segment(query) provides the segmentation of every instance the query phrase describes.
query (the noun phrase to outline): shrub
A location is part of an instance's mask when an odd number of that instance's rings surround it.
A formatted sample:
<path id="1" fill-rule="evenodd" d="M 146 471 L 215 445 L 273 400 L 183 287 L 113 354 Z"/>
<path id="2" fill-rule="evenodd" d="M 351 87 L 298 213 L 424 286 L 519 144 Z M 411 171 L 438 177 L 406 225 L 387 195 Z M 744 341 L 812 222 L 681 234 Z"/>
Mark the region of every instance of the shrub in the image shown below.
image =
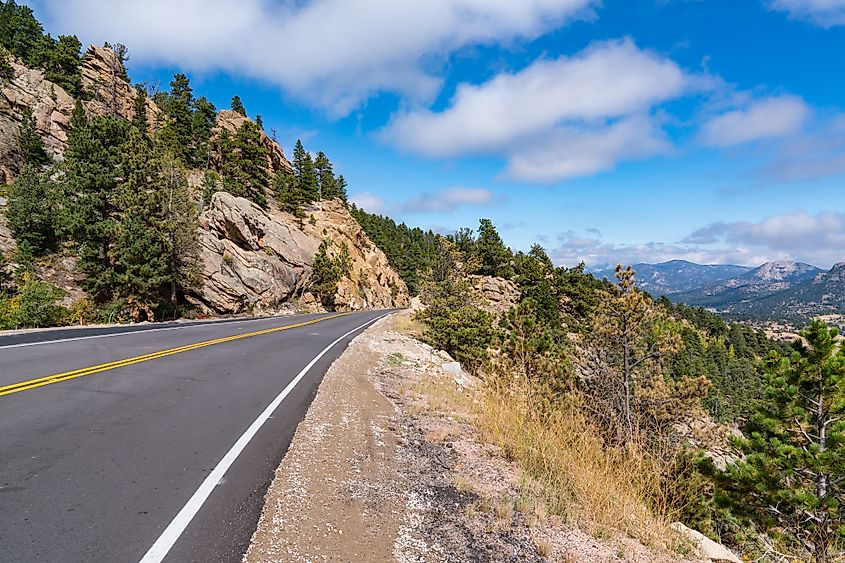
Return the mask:
<path id="1" fill-rule="evenodd" d="M 51 284 L 36 279 L 30 272 L 23 274 L 18 293 L 12 296 L 0 297 L 0 328 L 9 329 L 50 327 L 60 325 L 67 313 L 67 309 L 55 303 L 63 297 L 62 291 Z"/>

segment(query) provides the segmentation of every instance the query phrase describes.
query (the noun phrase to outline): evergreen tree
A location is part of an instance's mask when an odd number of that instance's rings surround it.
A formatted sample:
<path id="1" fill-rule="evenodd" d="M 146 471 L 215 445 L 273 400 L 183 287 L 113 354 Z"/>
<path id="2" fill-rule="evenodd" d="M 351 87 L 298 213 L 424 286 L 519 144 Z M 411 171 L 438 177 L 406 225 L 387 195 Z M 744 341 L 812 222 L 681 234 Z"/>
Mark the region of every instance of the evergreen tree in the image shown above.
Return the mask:
<path id="1" fill-rule="evenodd" d="M 510 264 L 513 257 L 512 253 L 505 245 L 492 222 L 488 219 L 481 219 L 479 229 L 479 235 L 476 243 L 478 251 L 478 255 L 481 260 L 482 266 L 480 273 L 483 275 L 504 277 L 509 278 L 513 276 L 513 269 Z"/>
<path id="2" fill-rule="evenodd" d="M 185 166 L 191 163 L 193 139 L 193 122 L 191 109 L 193 102 L 193 93 L 187 76 L 177 72 L 170 84 L 170 90 L 165 107 L 165 111 L 168 117 L 167 122 L 160 135 L 159 143 L 178 158 Z"/>
<path id="3" fill-rule="evenodd" d="M 321 151 L 318 153 L 314 162 L 314 166 L 318 184 L 318 199 L 326 200 L 340 198 L 340 193 L 338 189 L 337 180 L 335 177 L 332 164 L 326 155 Z"/>
<path id="4" fill-rule="evenodd" d="M 264 129 L 264 125 L 262 116 L 260 114 L 256 116 L 255 121 L 255 122 L 259 129 L 263 130 Z"/>
<path id="5" fill-rule="evenodd" d="M 191 196 L 185 172 L 179 165 L 175 158 L 165 154 L 162 160 L 162 171 L 166 202 L 164 230 L 167 238 L 168 256 L 168 278 L 171 307 L 175 315 L 178 305 L 178 291 L 196 288 L 201 282 L 201 263 L 197 238 L 198 220 L 197 204 Z"/>
<path id="6" fill-rule="evenodd" d="M 37 129 L 31 110 L 28 107 L 23 110 L 23 116 L 18 138 L 21 154 L 25 164 L 36 167 L 52 163 L 52 159 L 46 150 L 42 139 Z"/>
<path id="7" fill-rule="evenodd" d="M 650 297 L 636 289 L 633 269 L 616 266 L 617 284 L 599 293 L 599 304 L 589 338 L 593 352 L 590 356 L 595 363 L 592 377 L 583 382 L 592 410 L 613 434 L 618 443 L 628 445 L 642 439 L 658 441 L 671 431 L 672 424 L 695 413 L 709 387 L 708 379 L 701 377 L 686 377 L 671 381 L 666 376 L 665 360 L 680 349 L 681 340 L 665 312 L 654 304 Z"/>
<path id="8" fill-rule="evenodd" d="M 7 215 L 8 225 L 22 253 L 27 256 L 40 255 L 55 248 L 57 240 L 56 230 L 57 208 L 56 187 L 47 174 L 41 172 L 32 165 L 27 165 L 10 189 Z"/>
<path id="9" fill-rule="evenodd" d="M 298 217 L 303 217 L 301 206 L 304 202 L 301 196 L 301 192 L 298 186 L 298 181 L 294 173 L 286 168 L 282 168 L 277 174 L 274 180 L 273 189 L 275 200 L 280 209 L 286 212 L 293 214 Z"/>
<path id="10" fill-rule="evenodd" d="M 125 302 L 134 321 L 155 319 L 155 311 L 161 303 L 162 288 L 168 280 L 168 259 L 169 251 L 167 238 L 164 193 L 161 178 L 161 164 L 155 157 L 149 140 L 139 131 L 133 128 L 122 148 L 122 167 L 125 177 L 118 190 L 116 200 L 119 216 L 113 252 L 114 258 L 114 286 L 117 296 Z"/>
<path id="11" fill-rule="evenodd" d="M 82 44 L 76 36 L 59 36 L 58 40 L 51 49 L 45 67 L 45 75 L 47 79 L 59 85 L 71 96 L 78 97 L 83 93 L 81 73 L 79 69 L 82 61 L 81 52 Z"/>
<path id="12" fill-rule="evenodd" d="M 147 103 L 148 93 L 145 87 L 140 84 L 136 86 L 136 94 L 133 103 L 133 111 L 132 124 L 145 134 L 148 132 L 147 113 Z"/>
<path id="13" fill-rule="evenodd" d="M 0 80 L 8 81 L 13 79 L 15 75 L 15 71 L 11 63 L 10 55 L 7 49 L 0 47 Z"/>
<path id="14" fill-rule="evenodd" d="M 242 101 L 240 97 L 236 95 L 232 98 L 231 103 L 230 109 L 243 116 L 247 118 L 247 113 Z"/>
<path id="15" fill-rule="evenodd" d="M 298 188 L 303 202 L 309 202 L 317 201 L 319 194 L 319 188 L 314 163 L 310 154 L 305 150 L 301 140 L 297 140 L 293 154 L 293 166 L 297 179 Z"/>
<path id="16" fill-rule="evenodd" d="M 193 157 L 193 162 L 195 166 L 208 168 L 211 154 L 209 141 L 211 137 L 212 131 L 216 123 L 217 113 L 216 108 L 213 103 L 203 96 L 194 100 L 192 118 L 192 130 L 194 146 Z"/>
<path id="17" fill-rule="evenodd" d="M 246 120 L 233 137 L 226 135 L 221 135 L 220 153 L 222 160 L 222 172 L 224 184 L 228 186 L 227 190 L 234 190 L 233 194 L 245 197 L 263 207 L 267 207 L 266 191 L 269 187 L 270 181 L 268 171 L 267 150 L 261 142 L 260 133 L 256 125 L 252 122 Z"/>
<path id="18" fill-rule="evenodd" d="M 86 275 L 85 288 L 100 302 L 107 302 L 112 296 L 114 284 L 114 265 L 112 249 L 118 226 L 118 210 L 115 199 L 118 192 L 119 180 L 123 174 L 122 146 L 126 139 L 129 125 L 125 120 L 109 117 L 96 117 L 88 121 L 76 111 L 67 145 L 63 167 L 65 171 L 64 191 L 66 195 L 64 227 L 78 245 L 81 269 Z"/>
<path id="19" fill-rule="evenodd" d="M 335 197 L 339 197 L 344 203 L 348 203 L 348 194 L 346 189 L 348 185 L 343 175 L 340 175 L 336 180 L 336 193 L 339 194 Z"/>
<path id="20" fill-rule="evenodd" d="M 742 438 L 734 441 L 744 456 L 718 475 L 718 480 L 725 490 L 724 498 L 736 513 L 750 518 L 765 530 L 780 529 L 795 540 L 798 558 L 806 548 L 815 561 L 826 562 L 843 555 L 845 531 L 845 410 L 845 349 L 836 340 L 838 329 L 828 327 L 820 320 L 814 320 L 808 329 L 800 333 L 805 342 L 798 341 L 791 357 L 771 356 L 766 364 L 767 400 L 759 405 Z"/>

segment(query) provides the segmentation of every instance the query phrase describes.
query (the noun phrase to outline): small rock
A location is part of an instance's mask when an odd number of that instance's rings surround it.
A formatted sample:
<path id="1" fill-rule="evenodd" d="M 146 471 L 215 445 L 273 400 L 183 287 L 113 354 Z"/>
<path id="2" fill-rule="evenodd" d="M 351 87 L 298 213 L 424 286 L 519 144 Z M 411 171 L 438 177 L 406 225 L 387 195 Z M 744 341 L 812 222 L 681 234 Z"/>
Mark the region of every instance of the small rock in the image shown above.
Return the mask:
<path id="1" fill-rule="evenodd" d="M 679 522 L 670 525 L 671 528 L 677 531 L 695 543 L 698 549 L 699 556 L 709 561 L 716 562 L 743 563 L 738 557 L 724 546 L 714 541 L 697 531 L 690 528 Z"/>
<path id="2" fill-rule="evenodd" d="M 0 207 L 4 207 L 7 206 L 8 202 L 7 198 L 0 196 Z"/>

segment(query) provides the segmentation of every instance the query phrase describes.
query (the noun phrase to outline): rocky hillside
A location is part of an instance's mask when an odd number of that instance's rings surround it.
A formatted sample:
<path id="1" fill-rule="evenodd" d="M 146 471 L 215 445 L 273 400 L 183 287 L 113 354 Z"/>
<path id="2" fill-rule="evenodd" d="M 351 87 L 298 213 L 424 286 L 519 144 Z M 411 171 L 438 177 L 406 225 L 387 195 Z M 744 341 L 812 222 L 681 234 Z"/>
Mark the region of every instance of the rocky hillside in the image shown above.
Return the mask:
<path id="1" fill-rule="evenodd" d="M 746 273 L 750 268 L 733 265 L 702 265 L 682 260 L 674 260 L 657 264 L 638 263 L 632 266 L 637 273 L 637 282 L 639 287 L 651 293 L 656 297 L 662 295 L 668 295 L 690 291 L 701 287 L 716 284 Z M 597 279 L 605 278 L 614 280 L 614 270 L 610 268 L 593 270 L 593 274 Z"/>
<path id="2" fill-rule="evenodd" d="M 267 213 L 251 201 L 218 191 L 202 215 L 199 241 L 203 265 L 202 285 L 191 300 L 202 309 L 211 313 L 236 313 L 248 310 L 270 309 L 296 297 L 304 297 L 307 302 L 315 301 L 307 292 L 314 258 L 322 241 L 327 238 L 334 241 L 330 252 L 337 254 L 345 244 L 351 259 L 350 273 L 339 282 L 335 302 L 343 309 L 383 308 L 408 305 L 409 299 L 405 284 L 389 266 L 385 255 L 369 241 L 361 228 L 338 201 L 319 202 L 306 210 L 315 218 L 314 224 L 307 220 L 300 228 L 293 216 L 274 210 Z"/>
<path id="3" fill-rule="evenodd" d="M 330 240 L 328 255 L 340 252 L 345 245 L 351 265 L 338 284 L 334 304 L 341 309 L 403 306 L 408 303 L 408 288 L 388 263 L 387 258 L 369 239 L 341 202 L 325 201 L 307 206 L 305 221 L 276 209 L 272 202 L 266 211 L 248 201 L 219 191 L 202 212 L 198 236 L 202 261 L 201 285 L 187 298 L 207 313 L 231 313 L 270 309 L 295 297 L 313 300 L 307 290 L 316 252 L 323 240 Z M 18 138 L 25 111 L 31 111 L 38 131 L 50 156 L 59 161 L 63 159 L 75 100 L 60 87 L 46 79 L 41 71 L 30 69 L 13 59 L 14 77 L 0 83 L 0 182 L 12 183 L 23 167 Z M 133 117 L 136 91 L 126 79 L 126 72 L 114 50 L 90 46 L 80 68 L 84 90 L 90 94 L 83 104 L 87 115 Z M 267 172 L 271 178 L 291 167 L 280 146 L 260 130 L 260 141 L 267 153 Z M 218 113 L 212 139 L 237 132 L 249 119 L 233 111 L 223 110 Z M 13 250 L 14 243 L 5 223 L 6 198 L 0 193 L 0 251 Z M 152 132 L 161 126 L 164 112 L 148 97 L 146 110 L 148 126 Z M 204 170 L 192 170 L 188 175 L 199 205 L 202 199 L 199 189 Z M 60 261 L 73 270 L 73 256 Z M 212 160 L 211 169 L 219 168 L 220 163 Z"/>

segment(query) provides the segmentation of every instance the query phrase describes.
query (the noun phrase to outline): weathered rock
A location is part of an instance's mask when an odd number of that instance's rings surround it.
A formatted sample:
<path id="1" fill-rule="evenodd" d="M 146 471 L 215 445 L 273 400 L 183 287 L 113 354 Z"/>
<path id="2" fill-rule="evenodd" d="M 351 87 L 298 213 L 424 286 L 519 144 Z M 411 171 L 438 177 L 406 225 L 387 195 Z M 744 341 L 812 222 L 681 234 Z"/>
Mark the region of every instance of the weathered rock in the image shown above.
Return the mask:
<path id="1" fill-rule="evenodd" d="M 715 562 L 743 563 L 738 557 L 724 546 L 708 538 L 699 532 L 689 528 L 680 522 L 672 523 L 670 527 L 684 536 L 694 543 L 698 550 L 698 556 L 706 560 Z"/>
<path id="2" fill-rule="evenodd" d="M 15 76 L 9 80 L 0 82 L 0 182 L 9 183 L 17 176 L 23 163 L 17 140 L 24 112 L 27 108 L 31 110 L 37 129 L 41 135 L 46 149 L 54 158 L 61 158 L 64 153 L 70 118 L 74 105 L 74 100 L 60 87 L 47 80 L 41 71 L 29 69 L 12 58 L 11 63 Z"/>
<path id="3" fill-rule="evenodd" d="M 306 222 L 301 229 L 293 216 L 274 210 L 266 211 L 245 199 L 221 192 L 213 196 L 210 206 L 202 215 L 199 236 L 200 250 L 203 263 L 203 284 L 192 297 L 193 301 L 208 312 L 235 313 L 253 309 L 271 309 L 306 292 L 315 255 L 324 237 L 334 241 L 333 252 L 339 252 L 340 245 L 346 243 L 351 261 L 350 275 L 340 281 L 335 302 L 340 309 L 381 308 L 406 305 L 408 300 L 407 287 L 390 267 L 384 254 L 372 244 L 341 203 L 324 202 L 311 208 L 316 224 Z"/>
<path id="4" fill-rule="evenodd" d="M 137 92 L 126 79 L 126 71 L 115 51 L 106 47 L 99 47 L 91 45 L 85 55 L 80 68 L 84 88 L 93 98 L 85 102 L 86 110 L 92 114 L 106 116 L 111 115 L 120 116 L 131 120 L 134 116 L 134 103 Z M 161 112 L 160 108 L 148 97 L 146 103 L 147 124 L 150 129 L 154 131 L 160 123 L 159 119 Z"/>
<path id="5" fill-rule="evenodd" d="M 470 280 L 473 288 L 481 294 L 488 302 L 482 308 L 494 313 L 499 314 L 504 313 L 519 302 L 520 297 L 520 293 L 515 283 L 509 280 L 502 278 L 483 276 L 471 276 Z"/>

